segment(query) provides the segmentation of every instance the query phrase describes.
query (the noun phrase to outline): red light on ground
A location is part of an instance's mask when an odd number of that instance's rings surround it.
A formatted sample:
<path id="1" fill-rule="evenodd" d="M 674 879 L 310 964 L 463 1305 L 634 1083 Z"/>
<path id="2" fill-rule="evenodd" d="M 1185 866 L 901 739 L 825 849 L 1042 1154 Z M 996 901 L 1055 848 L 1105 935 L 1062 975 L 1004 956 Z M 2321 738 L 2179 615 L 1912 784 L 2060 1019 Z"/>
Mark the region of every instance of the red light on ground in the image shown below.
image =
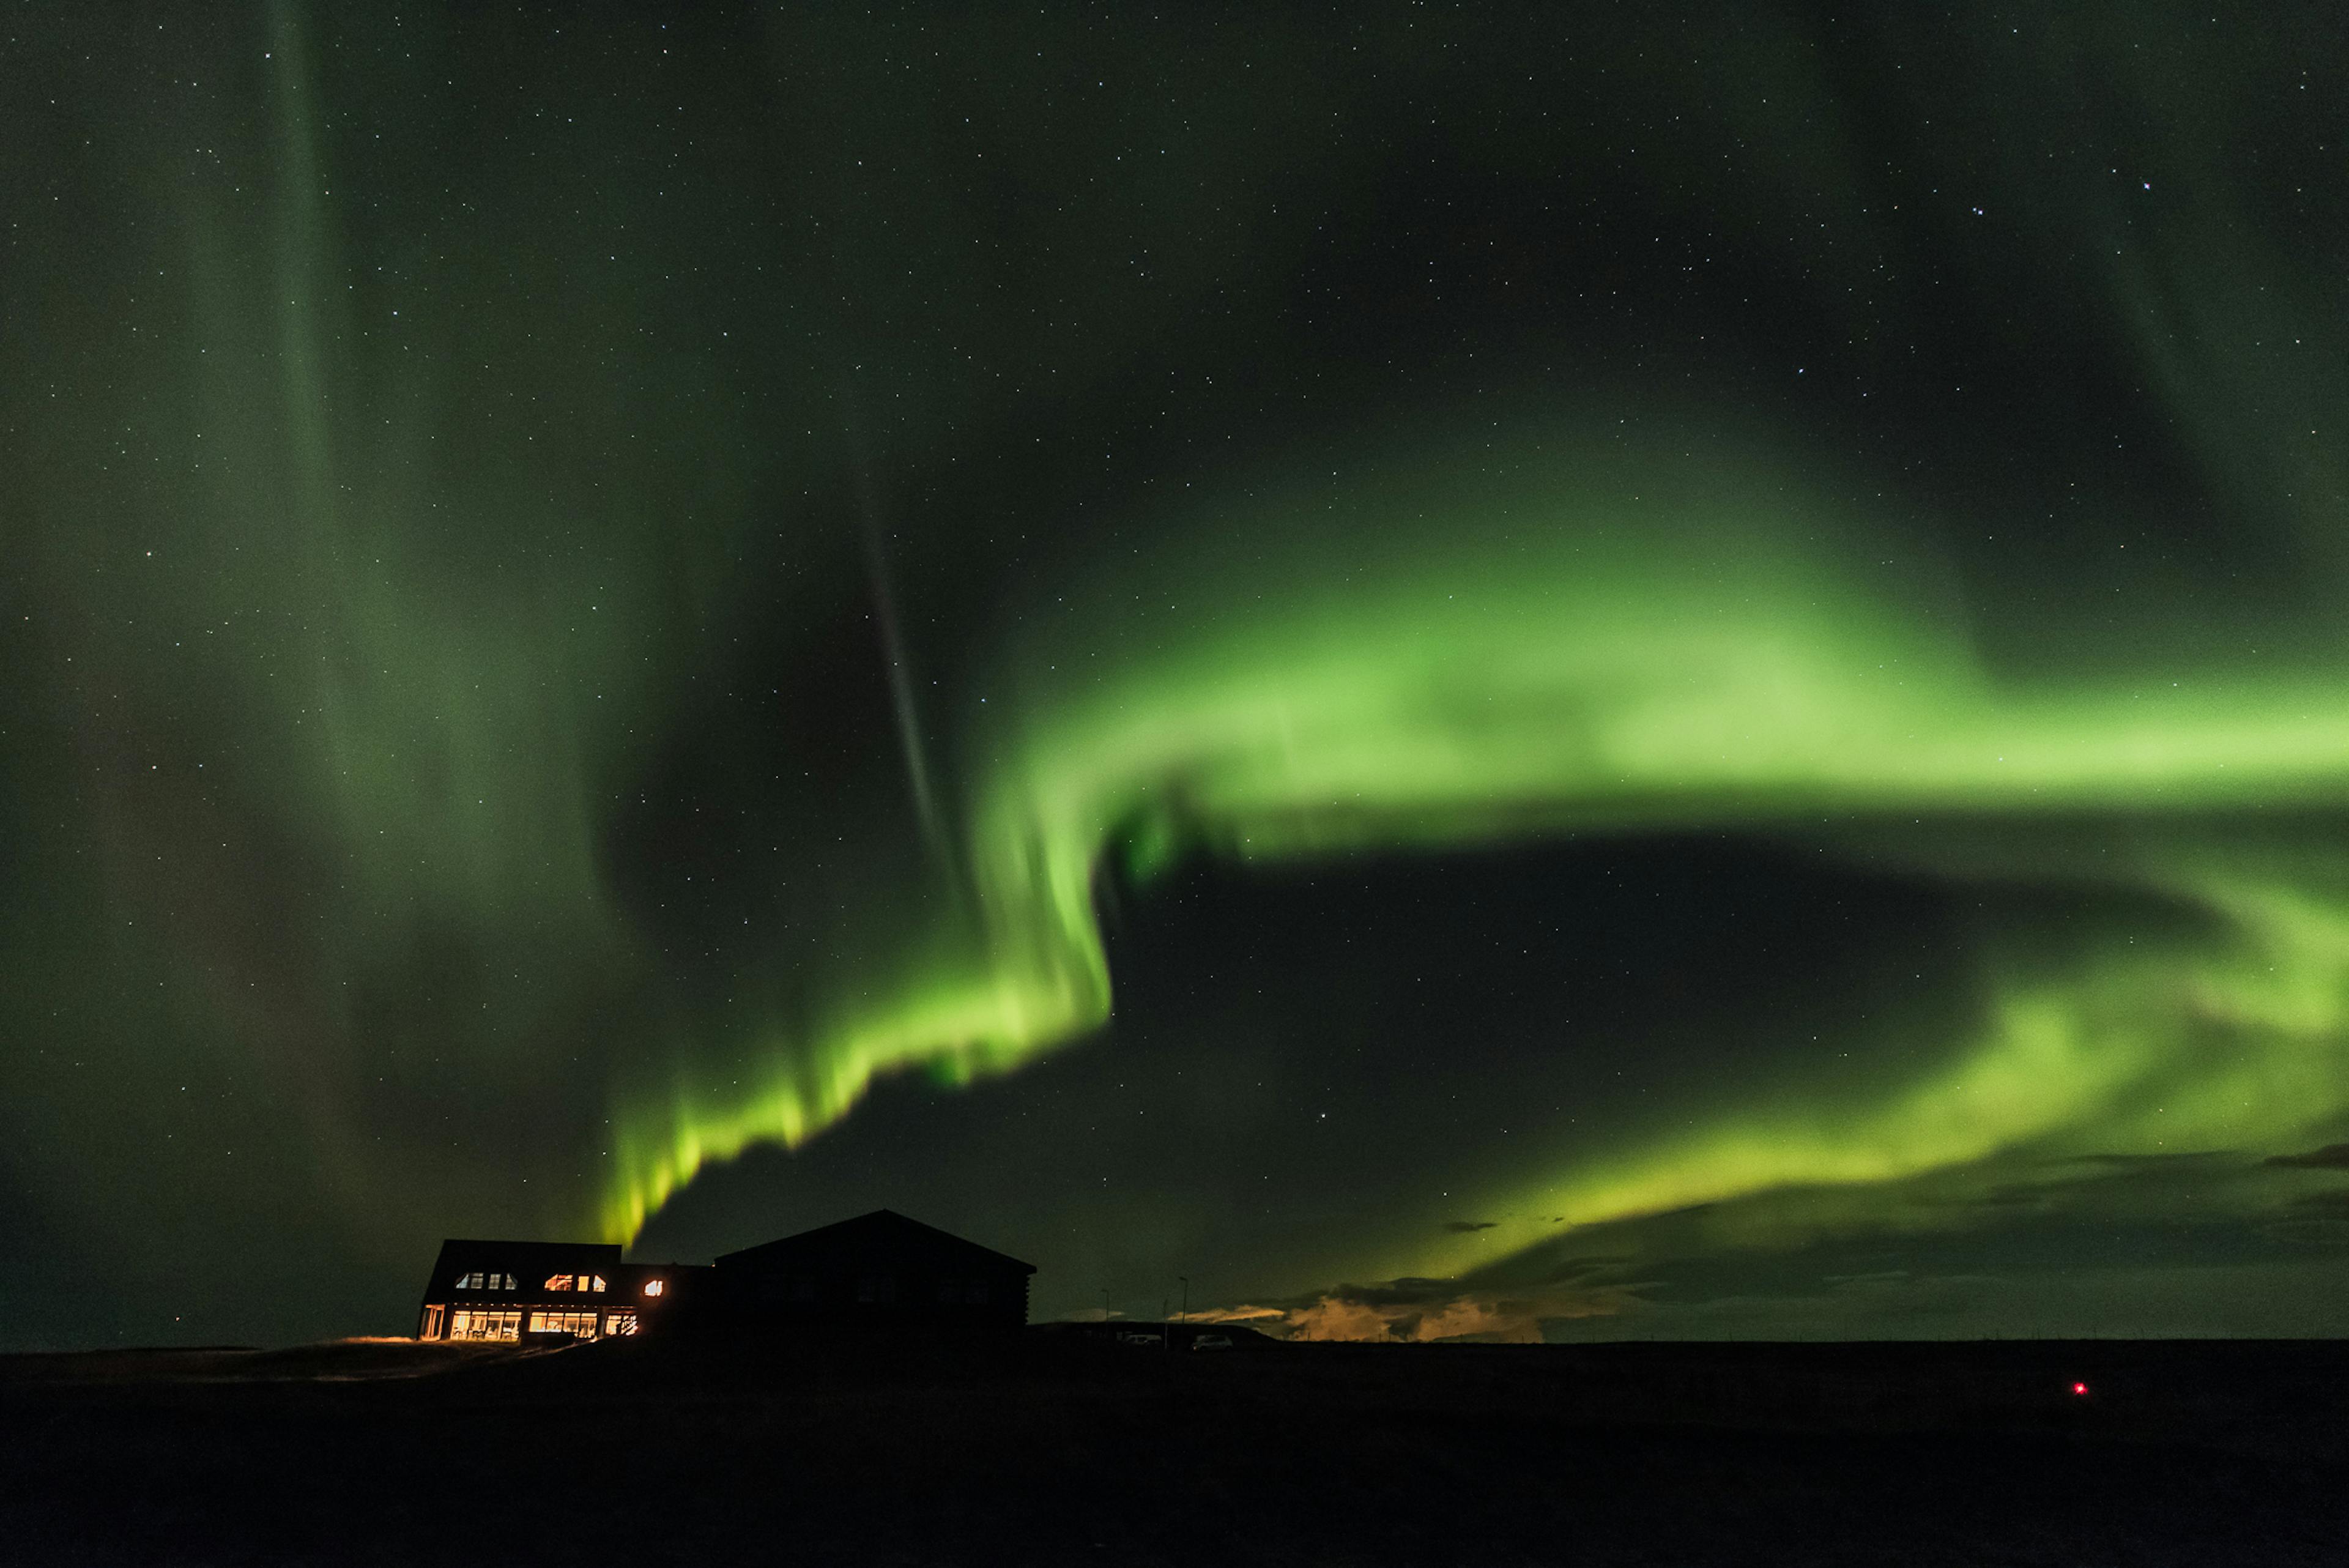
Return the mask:
<path id="1" fill-rule="evenodd" d="M 2087 1395 L 2089 1391 L 2088 1386 L 2085 1382 L 2075 1381 L 2070 1386 L 2071 1393 L 2075 1396 L 2084 1397 Z"/>

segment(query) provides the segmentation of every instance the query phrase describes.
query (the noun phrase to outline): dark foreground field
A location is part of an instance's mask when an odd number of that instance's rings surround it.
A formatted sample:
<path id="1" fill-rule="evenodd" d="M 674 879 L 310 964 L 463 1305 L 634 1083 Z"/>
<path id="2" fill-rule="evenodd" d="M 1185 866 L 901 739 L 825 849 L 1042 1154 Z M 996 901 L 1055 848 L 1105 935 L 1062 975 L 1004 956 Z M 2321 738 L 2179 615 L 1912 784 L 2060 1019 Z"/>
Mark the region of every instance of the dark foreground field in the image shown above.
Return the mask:
<path id="1" fill-rule="evenodd" d="M 0 1359 L 0 1562 L 30 1563 L 1085 1563 L 1089 1564 L 1451 1563 L 2349 1564 L 2349 1345 L 2271 1343 L 1905 1345 L 1296 1346 L 1201 1355 L 1092 1345 L 1035 1331 L 991 1354 L 805 1345 L 740 1353 L 641 1341 L 542 1352 L 360 1343 L 284 1352 L 165 1352 Z"/>

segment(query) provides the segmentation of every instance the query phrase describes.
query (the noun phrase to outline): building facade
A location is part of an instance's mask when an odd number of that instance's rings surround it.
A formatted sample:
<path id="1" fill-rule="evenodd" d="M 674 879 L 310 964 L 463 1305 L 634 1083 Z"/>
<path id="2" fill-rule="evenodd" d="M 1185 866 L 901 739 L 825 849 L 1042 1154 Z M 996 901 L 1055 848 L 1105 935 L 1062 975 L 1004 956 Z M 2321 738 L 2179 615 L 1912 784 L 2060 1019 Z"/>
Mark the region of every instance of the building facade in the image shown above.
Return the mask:
<path id="1" fill-rule="evenodd" d="M 418 1338 L 447 1341 L 522 1340 L 537 1334 L 594 1339 L 637 1334 L 690 1313 L 698 1322 L 753 1327 L 812 1324 L 945 1329 L 1016 1328 L 1025 1324 L 1032 1265 L 885 1210 L 721 1256 L 713 1266 L 626 1263 L 616 1244 L 460 1240 L 444 1241 L 419 1305 Z"/>
<path id="2" fill-rule="evenodd" d="M 709 1272 L 687 1266 L 631 1264 L 623 1261 L 618 1245 L 466 1240 L 444 1241 L 420 1303 L 417 1337 L 441 1340 L 518 1340 L 532 1334 L 564 1334 L 584 1339 L 629 1335 L 640 1332 L 682 1294 L 690 1277 Z"/>

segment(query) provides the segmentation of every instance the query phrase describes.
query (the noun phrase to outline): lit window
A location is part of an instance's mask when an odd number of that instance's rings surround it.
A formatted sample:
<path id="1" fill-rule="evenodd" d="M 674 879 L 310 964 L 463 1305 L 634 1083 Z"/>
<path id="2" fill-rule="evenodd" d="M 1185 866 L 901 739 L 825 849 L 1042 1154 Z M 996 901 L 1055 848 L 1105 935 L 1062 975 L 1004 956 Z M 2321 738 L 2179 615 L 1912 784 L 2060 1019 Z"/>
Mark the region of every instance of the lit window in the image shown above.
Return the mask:
<path id="1" fill-rule="evenodd" d="M 583 1288 L 588 1288 L 596 1293 L 604 1293 L 606 1289 L 606 1282 L 603 1276 L 594 1276 L 592 1280 L 592 1286 L 587 1285 L 583 1282 Z"/>
<path id="2" fill-rule="evenodd" d="M 648 1297 L 658 1297 L 664 1293 L 665 1281 L 656 1278 L 646 1281 L 643 1287 L 643 1294 Z"/>
<path id="3" fill-rule="evenodd" d="M 565 1273 L 550 1276 L 545 1282 L 544 1289 L 550 1292 L 570 1291 L 574 1285 L 574 1275 Z"/>
<path id="4" fill-rule="evenodd" d="M 521 1314 L 515 1311 L 496 1312 L 460 1310 L 452 1314 L 449 1336 L 451 1340 L 512 1340 L 518 1337 Z"/>
<path id="5" fill-rule="evenodd" d="M 636 1313 L 628 1308 L 611 1311 L 607 1315 L 605 1334 L 613 1336 L 634 1335 L 639 1331 Z"/>

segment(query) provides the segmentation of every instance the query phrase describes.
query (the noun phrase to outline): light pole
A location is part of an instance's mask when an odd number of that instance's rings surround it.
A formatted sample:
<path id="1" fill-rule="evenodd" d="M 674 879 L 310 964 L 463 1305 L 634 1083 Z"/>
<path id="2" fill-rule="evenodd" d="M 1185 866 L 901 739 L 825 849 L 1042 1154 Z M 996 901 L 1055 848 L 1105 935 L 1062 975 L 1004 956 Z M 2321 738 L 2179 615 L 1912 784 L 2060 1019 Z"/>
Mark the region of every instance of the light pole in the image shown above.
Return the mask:
<path id="1" fill-rule="evenodd" d="M 1104 1288 L 1102 1293 L 1103 1296 L 1103 1322 L 1105 1329 L 1110 1321 L 1111 1314 L 1110 1308 L 1110 1303 L 1111 1293 L 1109 1288 Z"/>
<path id="2" fill-rule="evenodd" d="M 1188 1284 L 1187 1276 L 1178 1276 L 1182 1288 L 1183 1311 L 1182 1317 L 1187 1324 L 1187 1295 Z"/>

